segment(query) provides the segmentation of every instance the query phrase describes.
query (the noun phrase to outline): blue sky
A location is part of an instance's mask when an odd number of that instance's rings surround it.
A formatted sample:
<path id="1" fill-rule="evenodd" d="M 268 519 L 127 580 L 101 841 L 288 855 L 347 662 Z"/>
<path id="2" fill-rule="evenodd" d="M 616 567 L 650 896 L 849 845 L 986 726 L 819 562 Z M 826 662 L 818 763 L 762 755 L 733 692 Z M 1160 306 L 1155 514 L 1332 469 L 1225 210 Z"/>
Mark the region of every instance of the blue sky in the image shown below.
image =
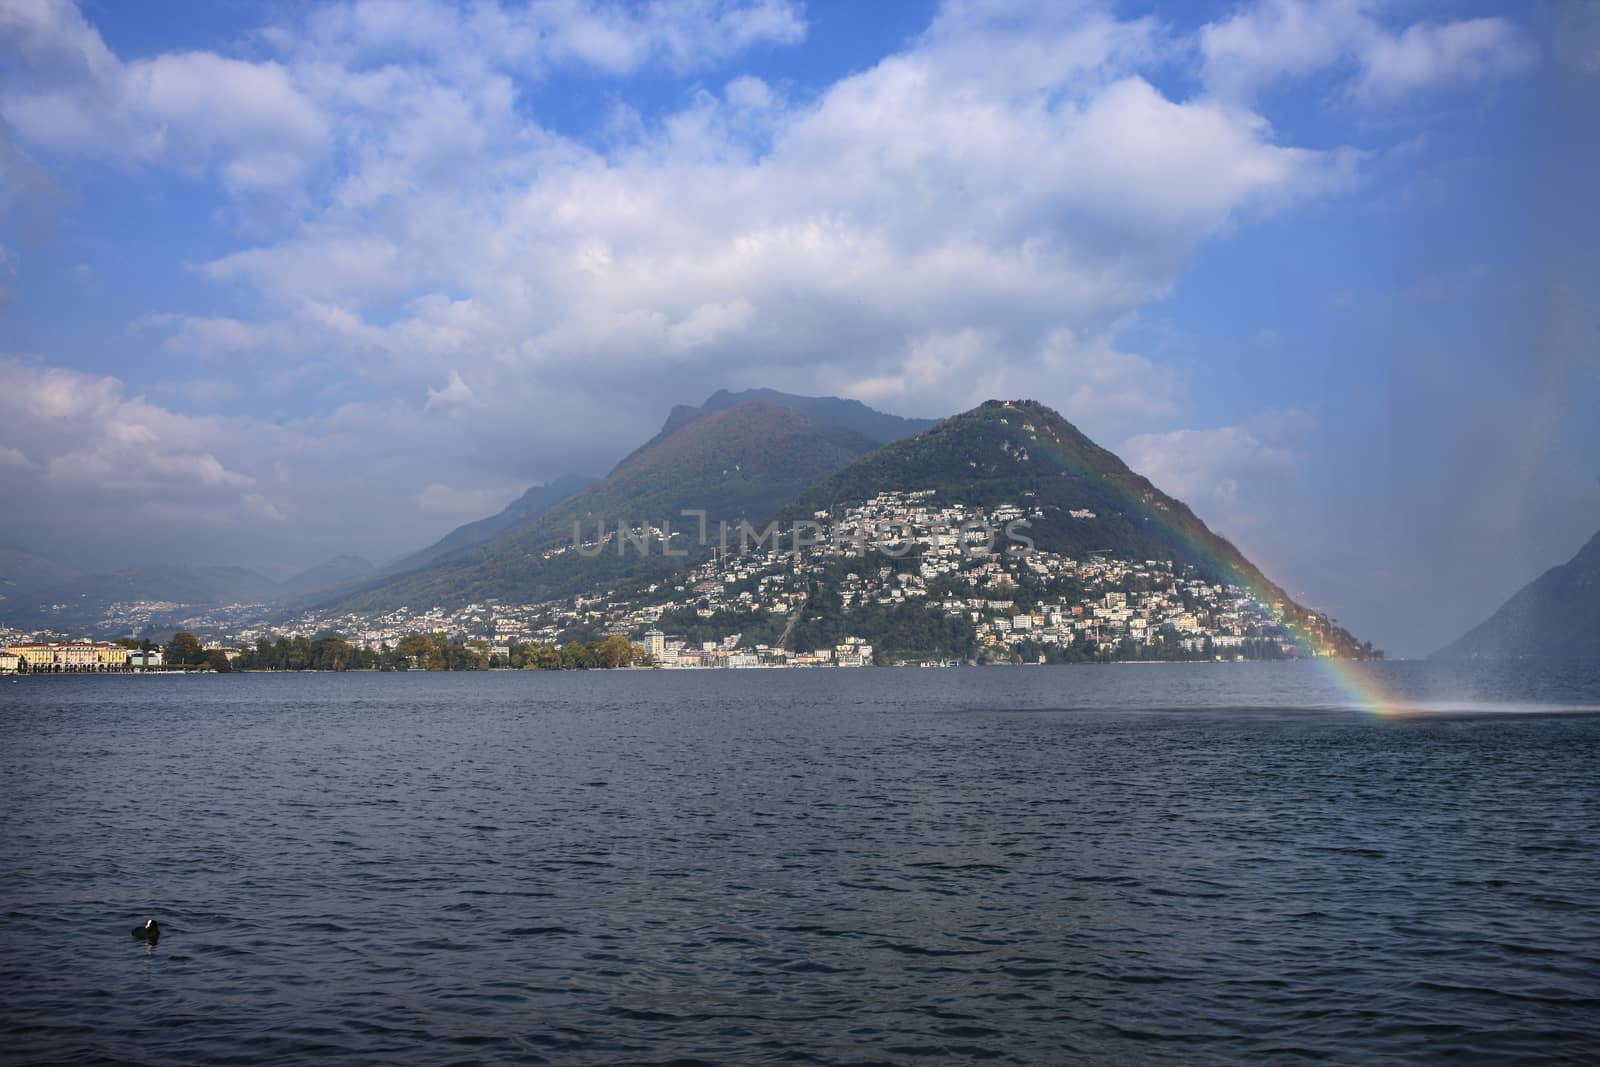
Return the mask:
<path id="1" fill-rule="evenodd" d="M 1452 637 L 1600 528 L 1600 370 L 1593 196 L 1600 61 L 1598 5 L 1355 0 L 886 4 L 719 0 L 678 3 L 123 3 L 0 0 L 0 495 L 0 542 L 96 569 L 143 561 L 245 562 L 279 574 L 348 551 L 382 561 L 498 508 L 529 484 L 569 472 L 599 473 L 656 429 L 670 405 L 749 385 L 855 397 L 895 413 L 943 416 L 995 395 L 1046 401 L 1197 511 L 1292 590 L 1392 651 L 1422 653 Z"/>

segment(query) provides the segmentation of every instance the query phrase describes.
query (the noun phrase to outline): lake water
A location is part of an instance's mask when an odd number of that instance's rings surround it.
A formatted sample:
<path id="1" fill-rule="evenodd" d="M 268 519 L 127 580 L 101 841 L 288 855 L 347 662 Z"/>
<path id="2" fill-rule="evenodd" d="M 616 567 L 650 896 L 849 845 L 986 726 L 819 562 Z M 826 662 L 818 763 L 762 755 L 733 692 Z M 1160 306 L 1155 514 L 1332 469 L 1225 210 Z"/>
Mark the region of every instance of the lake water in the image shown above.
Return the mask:
<path id="1" fill-rule="evenodd" d="M 714 1062 L 905 1063 L 933 1059 L 1027 1063 L 1393 1061 L 1575 1062 L 1600 1060 L 1600 673 L 1489 673 L 1401 663 L 1376 665 L 1352 689 L 1310 663 L 913 670 L 61 677 L 0 680 L 0 905 L 6 917 L 0 972 L 7 1062 Z M 1379 684 L 1413 712 L 1385 718 L 1351 706 L 1350 695 Z M 165 929 L 154 948 L 129 936 L 150 915 Z"/>

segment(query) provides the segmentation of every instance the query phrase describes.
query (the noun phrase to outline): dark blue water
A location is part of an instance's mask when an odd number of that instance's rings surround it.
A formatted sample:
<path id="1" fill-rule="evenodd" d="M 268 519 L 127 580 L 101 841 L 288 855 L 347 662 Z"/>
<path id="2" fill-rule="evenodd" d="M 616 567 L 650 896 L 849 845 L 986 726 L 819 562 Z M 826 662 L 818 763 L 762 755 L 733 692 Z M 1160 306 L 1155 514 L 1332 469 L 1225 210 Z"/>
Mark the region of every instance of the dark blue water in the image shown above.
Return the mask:
<path id="1" fill-rule="evenodd" d="M 718 1062 L 907 1063 L 928 1059 L 1016 1062 L 1592 1062 L 1600 1057 L 1600 675 L 1471 674 L 1404 663 L 1374 668 L 1419 713 L 1387 719 L 1347 707 L 1349 694 L 1308 664 L 855 671 L 49 678 L 0 681 L 0 906 L 5 916 L 0 982 L 7 1062 Z M 166 930 L 153 949 L 128 934 L 152 914 Z"/>

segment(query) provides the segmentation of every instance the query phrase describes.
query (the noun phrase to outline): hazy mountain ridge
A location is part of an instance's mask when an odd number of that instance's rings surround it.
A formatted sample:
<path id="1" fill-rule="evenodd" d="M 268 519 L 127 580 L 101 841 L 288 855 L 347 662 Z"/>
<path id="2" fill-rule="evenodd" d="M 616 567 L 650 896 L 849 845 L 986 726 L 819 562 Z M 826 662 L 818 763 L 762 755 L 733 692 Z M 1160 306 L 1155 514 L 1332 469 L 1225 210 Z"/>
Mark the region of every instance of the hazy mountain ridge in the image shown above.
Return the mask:
<path id="1" fill-rule="evenodd" d="M 598 525 L 672 522 L 681 531 L 694 523 L 680 514 L 687 509 L 705 509 L 709 522 L 765 519 L 807 486 L 871 450 L 876 442 L 848 429 L 820 420 L 795 408 L 756 401 L 709 413 L 668 429 L 625 458 L 607 477 L 484 543 L 462 550 L 416 571 L 367 587 L 340 605 L 357 611 L 408 605 L 450 605 L 491 597 L 525 602 L 567 595 L 645 574 L 670 572 L 678 562 L 654 555 L 603 553 L 593 560 L 580 560 L 575 553 L 544 558 L 545 554 L 573 543 L 575 525 L 584 539 L 594 539 Z"/>
<path id="2" fill-rule="evenodd" d="M 79 576 L 81 572 L 50 559 L 17 548 L 0 547 L 0 604 L 19 595 L 61 584 Z"/>
<path id="3" fill-rule="evenodd" d="M 106 574 L 87 575 L 40 592 L 39 597 L 49 596 L 63 602 L 72 598 L 95 598 L 111 601 L 169 601 L 177 603 L 216 603 L 265 601 L 281 589 L 278 583 L 254 570 L 233 566 L 188 566 L 165 564 L 151 564 L 131 567 Z"/>
<path id="4" fill-rule="evenodd" d="M 858 400 L 835 397 L 813 397 L 796 395 L 765 388 L 755 388 L 734 392 L 723 389 L 712 394 L 702 406 L 702 410 L 707 412 L 723 410 L 753 401 L 763 402 L 795 408 L 823 421 L 851 430 L 882 444 L 908 437 L 932 427 L 939 420 L 899 416 L 875 410 Z"/>
<path id="5" fill-rule="evenodd" d="M 792 394 L 766 388 L 753 388 L 736 392 L 723 389 L 716 390 L 699 408 L 682 404 L 673 406 L 659 433 L 635 452 L 650 447 L 704 416 L 752 402 L 759 402 L 801 411 L 819 420 L 859 434 L 879 445 L 913 435 L 934 425 L 938 420 L 897 416 L 874 409 L 857 400 L 835 397 L 815 397 Z"/>
<path id="6" fill-rule="evenodd" d="M 206 606 L 265 603 L 282 590 L 279 583 L 246 567 L 150 564 L 130 567 L 111 573 L 86 575 L 25 595 L 8 604 L 4 619 L 11 625 L 46 627 L 54 630 L 100 632 L 106 629 L 101 623 L 116 605 L 127 605 L 121 613 L 144 620 L 172 609 L 147 607 L 133 610 L 132 605 Z"/>
<path id="7" fill-rule="evenodd" d="M 1514 594 L 1487 619 L 1432 656 L 1439 659 L 1539 659 L 1600 662 L 1600 533 L 1596 533 L 1572 559 L 1548 570 Z"/>
<path id="8" fill-rule="evenodd" d="M 368 560 L 358 555 L 342 555 L 323 562 L 279 583 L 279 595 L 300 595 L 362 579 L 374 572 L 377 568 Z"/>
<path id="9" fill-rule="evenodd" d="M 272 604 L 352 581 L 373 570 L 372 564 L 359 556 L 346 556 L 332 558 L 281 583 L 246 567 L 207 565 L 143 564 L 108 573 L 88 574 L 18 595 L 0 605 L 0 614 L 8 624 L 100 633 L 128 628 L 102 625 L 116 605 L 144 607 L 123 609 L 127 615 L 147 621 L 165 621 L 172 615 L 232 604 Z"/>
<path id="10" fill-rule="evenodd" d="M 750 402 L 760 402 L 801 411 L 821 421 L 862 435 L 878 445 L 914 434 L 933 425 L 936 420 L 901 417 L 876 410 L 854 399 L 804 396 L 763 388 L 738 391 L 717 390 L 699 407 L 675 404 L 658 433 L 618 463 L 618 468 L 700 418 Z M 538 517 L 554 505 L 595 484 L 599 479 L 588 476 L 564 475 L 545 484 L 533 486 L 498 514 L 460 526 L 429 547 L 382 566 L 384 574 L 398 574 L 419 570 L 464 549 L 487 542 L 516 525 Z"/>
<path id="11" fill-rule="evenodd" d="M 532 486 L 499 513 L 458 527 L 430 546 L 392 562 L 381 568 L 382 573 L 396 574 L 415 570 L 442 559 L 458 551 L 486 542 L 515 525 L 537 517 L 554 505 L 595 483 L 598 479 L 588 476 L 564 475 L 546 483 Z"/>

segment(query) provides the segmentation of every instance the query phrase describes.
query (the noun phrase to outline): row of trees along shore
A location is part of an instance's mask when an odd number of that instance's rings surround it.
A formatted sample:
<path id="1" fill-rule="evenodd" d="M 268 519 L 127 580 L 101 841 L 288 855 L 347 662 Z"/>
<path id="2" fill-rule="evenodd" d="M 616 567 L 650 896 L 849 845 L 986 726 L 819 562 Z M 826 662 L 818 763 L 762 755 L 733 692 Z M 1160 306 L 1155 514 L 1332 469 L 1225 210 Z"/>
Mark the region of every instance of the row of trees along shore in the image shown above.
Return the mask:
<path id="1" fill-rule="evenodd" d="M 428 634 L 414 633 L 374 650 L 357 646 L 338 636 L 260 638 L 253 647 L 245 647 L 230 665 L 233 670 L 410 670 L 450 671 L 504 668 L 531 670 L 606 669 L 649 664 L 645 650 L 620 636 L 609 636 L 590 643 L 571 641 L 559 646 L 554 643 L 509 643 L 506 655 L 493 650 L 489 643 L 456 641 L 441 633 Z"/>

